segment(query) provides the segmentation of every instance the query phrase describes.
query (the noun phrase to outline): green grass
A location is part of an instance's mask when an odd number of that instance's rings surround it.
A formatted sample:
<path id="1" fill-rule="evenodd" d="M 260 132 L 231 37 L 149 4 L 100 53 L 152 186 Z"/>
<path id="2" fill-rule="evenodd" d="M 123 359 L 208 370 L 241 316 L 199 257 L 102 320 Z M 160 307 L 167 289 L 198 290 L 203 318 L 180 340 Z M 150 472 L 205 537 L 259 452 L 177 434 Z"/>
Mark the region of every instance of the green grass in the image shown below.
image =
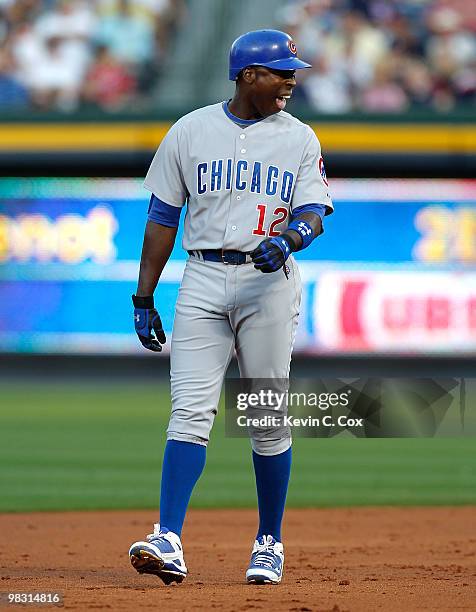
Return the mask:
<path id="1" fill-rule="evenodd" d="M 81 384 L 2 384 L 0 415 L 0 511 L 19 511 L 78 509 L 155 508 L 158 504 L 161 461 L 170 406 L 168 386 L 147 384 L 97 385 L 85 381 Z M 295 439 L 293 472 L 289 494 L 289 507 L 389 504 L 403 505 L 465 504 L 476 503 L 476 458 L 474 438 L 394 439 L 369 439 L 336 438 L 332 439 Z M 256 503 L 249 440 L 225 438 L 223 418 L 218 416 L 208 451 L 206 469 L 194 492 L 193 507 L 251 507 Z"/>

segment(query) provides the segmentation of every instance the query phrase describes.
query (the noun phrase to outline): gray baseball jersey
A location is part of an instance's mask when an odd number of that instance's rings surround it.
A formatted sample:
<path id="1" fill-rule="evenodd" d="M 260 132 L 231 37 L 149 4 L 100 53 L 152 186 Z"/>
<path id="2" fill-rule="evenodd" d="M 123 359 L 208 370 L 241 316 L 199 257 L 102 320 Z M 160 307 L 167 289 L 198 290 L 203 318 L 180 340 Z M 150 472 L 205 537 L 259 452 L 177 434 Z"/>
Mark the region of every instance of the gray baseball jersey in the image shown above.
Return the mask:
<path id="1" fill-rule="evenodd" d="M 199 251 L 205 249 L 252 251 L 266 237 L 277 235 L 286 230 L 291 212 L 307 204 L 325 204 L 327 212 L 332 212 L 332 203 L 328 193 L 319 142 L 311 128 L 283 111 L 243 128 L 232 121 L 220 103 L 197 110 L 183 117 L 172 127 L 158 149 L 145 180 L 145 187 L 170 206 L 181 207 L 187 202 L 183 242 L 184 249 L 195 252 L 187 262 L 176 306 L 171 351 L 171 377 L 172 411 L 167 438 L 206 445 L 216 412 L 223 380 L 232 355 L 235 351 L 242 377 L 279 380 L 287 379 L 298 318 L 301 295 L 301 283 L 297 266 L 291 254 L 287 262 L 287 275 L 282 270 L 264 274 L 251 264 L 231 265 L 203 260 Z M 271 428 L 258 438 L 252 436 L 253 449 L 260 454 L 272 455 L 284 452 L 291 444 L 290 436 Z"/>
<path id="2" fill-rule="evenodd" d="M 301 206 L 312 203 L 327 205 L 327 212 L 332 212 L 333 206 L 322 171 L 321 147 L 313 130 L 288 113 L 280 112 L 244 128 L 236 124 L 226 114 L 221 103 L 199 109 L 183 117 L 173 125 L 159 147 L 146 176 L 144 186 L 164 202 L 180 208 L 187 202 L 187 211 L 184 225 L 183 248 L 187 250 L 220 249 L 251 251 L 267 236 L 275 236 L 286 230 L 291 212 Z"/>

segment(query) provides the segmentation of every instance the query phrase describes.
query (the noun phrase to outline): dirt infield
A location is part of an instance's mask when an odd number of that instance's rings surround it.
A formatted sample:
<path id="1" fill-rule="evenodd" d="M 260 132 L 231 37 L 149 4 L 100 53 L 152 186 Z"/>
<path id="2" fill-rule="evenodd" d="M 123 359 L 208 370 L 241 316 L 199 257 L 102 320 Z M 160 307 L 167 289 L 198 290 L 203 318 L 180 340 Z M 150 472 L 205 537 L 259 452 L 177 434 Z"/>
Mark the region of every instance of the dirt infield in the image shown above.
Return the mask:
<path id="1" fill-rule="evenodd" d="M 166 587 L 154 576 L 139 576 L 130 566 L 127 554 L 129 544 L 150 532 L 155 515 L 150 511 L 16 514 L 0 514 L 0 544 L 1 592 L 58 592 L 64 594 L 64 607 L 71 610 L 104 609 L 118 610 L 157 609 L 168 611 L 217 609 L 226 611 L 255 610 L 321 611 L 372 610 L 476 610 L 476 507 L 453 508 L 380 508 L 293 510 L 287 511 L 284 538 L 286 554 L 285 578 L 279 586 L 248 586 L 243 582 L 255 528 L 255 511 L 190 511 L 183 535 L 186 559 L 190 574 L 183 584 Z M 26 609 L 11 604 L 4 609 Z"/>

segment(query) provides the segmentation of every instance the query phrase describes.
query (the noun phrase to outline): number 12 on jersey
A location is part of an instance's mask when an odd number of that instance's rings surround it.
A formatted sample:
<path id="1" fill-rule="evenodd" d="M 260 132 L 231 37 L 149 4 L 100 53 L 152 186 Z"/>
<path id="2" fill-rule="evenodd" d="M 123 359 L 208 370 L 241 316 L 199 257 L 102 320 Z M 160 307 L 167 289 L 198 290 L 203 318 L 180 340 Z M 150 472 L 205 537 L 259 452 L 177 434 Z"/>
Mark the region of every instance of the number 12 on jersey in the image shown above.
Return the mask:
<path id="1" fill-rule="evenodd" d="M 273 215 L 275 218 L 270 225 L 267 234 L 264 228 L 267 206 L 266 204 L 258 204 L 257 207 L 258 214 L 257 227 L 252 232 L 253 235 L 264 236 L 277 236 L 281 233 L 275 230 L 276 226 L 285 221 L 288 215 L 288 210 L 283 207 L 278 207 L 273 211 Z"/>

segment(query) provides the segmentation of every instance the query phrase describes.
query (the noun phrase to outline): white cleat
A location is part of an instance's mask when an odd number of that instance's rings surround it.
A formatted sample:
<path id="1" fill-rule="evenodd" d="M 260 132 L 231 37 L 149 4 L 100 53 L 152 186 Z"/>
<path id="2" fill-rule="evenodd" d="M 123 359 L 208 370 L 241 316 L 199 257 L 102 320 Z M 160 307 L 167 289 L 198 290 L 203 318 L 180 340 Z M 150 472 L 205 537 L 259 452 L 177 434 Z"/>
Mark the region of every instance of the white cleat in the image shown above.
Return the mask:
<path id="1" fill-rule="evenodd" d="M 169 531 L 162 531 L 159 524 L 154 524 L 154 533 L 147 536 L 147 540 L 135 542 L 129 549 L 129 555 L 131 563 L 138 573 L 144 573 L 156 575 L 167 585 L 173 582 L 181 583 L 187 575 L 187 569 L 184 561 L 182 545 L 179 536 L 173 532 Z"/>
<path id="2" fill-rule="evenodd" d="M 246 579 L 248 583 L 257 584 L 276 584 L 280 583 L 282 578 L 284 565 L 284 551 L 282 543 L 277 541 L 270 535 L 265 535 L 259 537 L 255 542 L 252 552 L 250 564 L 246 573 Z"/>

